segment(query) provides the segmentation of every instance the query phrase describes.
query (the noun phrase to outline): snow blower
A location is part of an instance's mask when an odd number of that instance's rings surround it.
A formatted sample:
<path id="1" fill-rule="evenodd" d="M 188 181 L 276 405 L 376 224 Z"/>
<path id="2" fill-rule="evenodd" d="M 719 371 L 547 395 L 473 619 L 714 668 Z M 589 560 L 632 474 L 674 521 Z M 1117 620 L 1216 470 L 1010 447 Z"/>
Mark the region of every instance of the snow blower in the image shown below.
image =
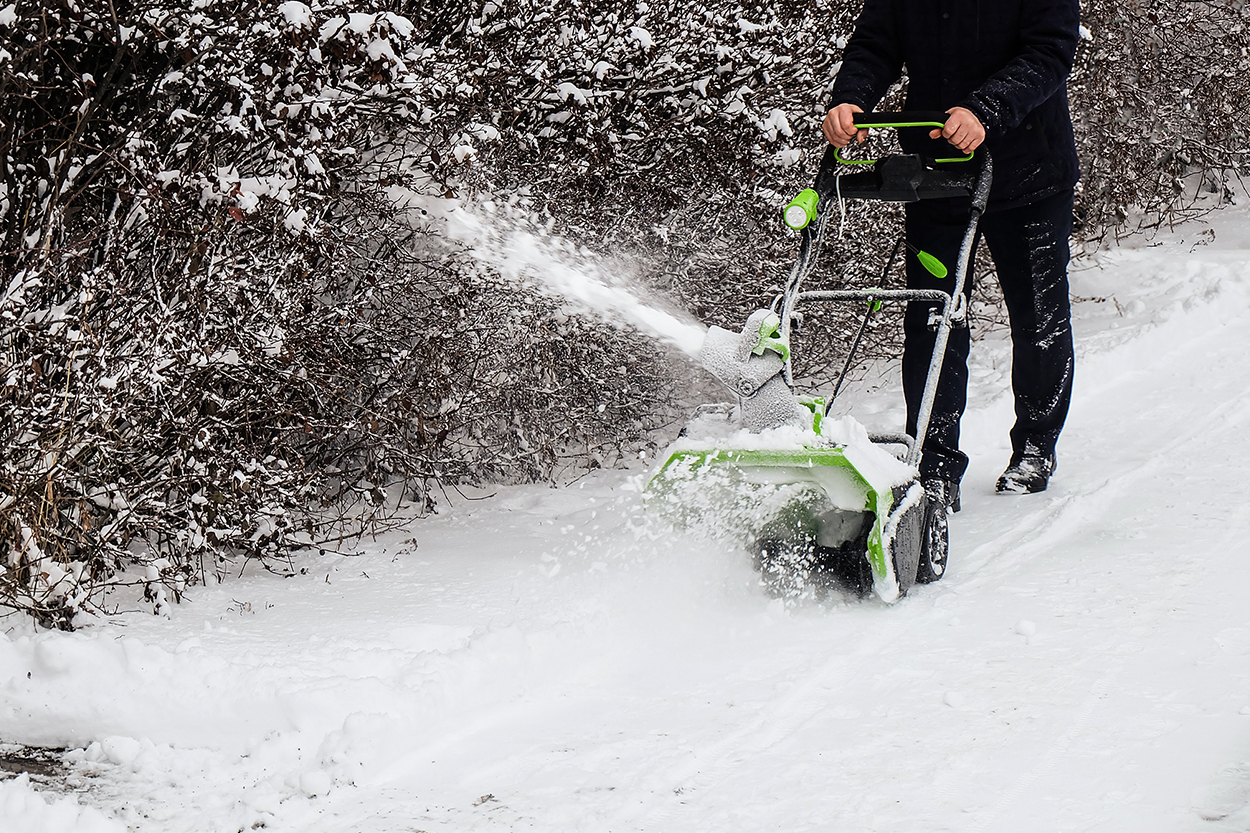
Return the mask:
<path id="1" fill-rule="evenodd" d="M 936 581 L 945 571 L 948 547 L 946 506 L 931 506 L 917 473 L 949 334 L 966 320 L 965 282 L 978 221 L 986 206 L 991 179 L 990 156 L 982 151 L 980 169 L 968 174 L 948 166 L 973 157 L 928 158 L 919 154 L 897 154 L 869 160 L 847 160 L 832 146 L 825 153 L 813 188 L 803 190 L 783 209 L 784 222 L 801 235 L 798 256 L 783 290 L 768 309 L 753 311 L 739 333 L 711 326 L 700 355 L 702 364 L 737 395 L 737 405 L 702 406 L 671 447 L 645 489 L 646 501 L 679 523 L 710 524 L 746 544 L 767 587 L 783 597 L 837 585 L 863 595 L 871 591 L 888 604 L 901 598 L 914 584 Z M 953 275 L 931 254 L 916 252 L 921 264 L 938 278 L 951 277 L 951 290 L 801 290 L 818 258 L 830 218 L 850 199 L 904 202 L 971 196 L 969 220 Z M 870 433 L 849 416 L 829 416 L 873 313 L 887 302 L 927 302 L 936 341 L 920 406 L 916 436 L 899 433 Z M 830 397 L 796 396 L 793 388 L 791 334 L 801 308 L 827 304 L 867 304 L 867 310 Z M 947 117 L 945 112 L 857 113 L 856 128 L 942 127 Z M 881 273 L 883 283 L 903 243 L 900 238 Z"/>

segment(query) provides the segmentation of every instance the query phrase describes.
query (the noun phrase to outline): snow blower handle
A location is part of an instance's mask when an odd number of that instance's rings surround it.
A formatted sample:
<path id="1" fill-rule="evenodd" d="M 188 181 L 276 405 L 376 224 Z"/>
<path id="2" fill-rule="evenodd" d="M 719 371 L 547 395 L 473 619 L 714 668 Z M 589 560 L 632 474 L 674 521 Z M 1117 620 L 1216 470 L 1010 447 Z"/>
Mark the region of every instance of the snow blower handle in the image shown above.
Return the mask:
<path id="1" fill-rule="evenodd" d="M 905 111 L 901 112 L 874 112 L 854 114 L 854 126 L 858 129 L 891 128 L 939 128 L 944 127 L 950 114 L 940 111 Z M 960 156 L 934 159 L 933 162 L 938 164 L 971 161 L 975 153 L 970 153 L 965 156 Z M 853 160 L 844 158 L 835 148 L 835 156 L 838 162 L 845 164 L 872 164 L 880 160 L 876 159 Z"/>

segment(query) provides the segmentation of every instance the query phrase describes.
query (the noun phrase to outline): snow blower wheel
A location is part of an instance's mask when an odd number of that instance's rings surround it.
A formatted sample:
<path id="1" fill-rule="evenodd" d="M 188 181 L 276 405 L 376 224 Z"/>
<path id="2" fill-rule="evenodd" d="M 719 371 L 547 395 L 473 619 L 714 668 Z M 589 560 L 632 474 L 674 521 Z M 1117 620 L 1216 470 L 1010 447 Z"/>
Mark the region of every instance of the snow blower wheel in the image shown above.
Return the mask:
<path id="1" fill-rule="evenodd" d="M 890 550 L 894 571 L 902 593 L 906 592 L 913 583 L 920 583 L 919 567 L 924 563 L 926 534 L 928 529 L 926 511 L 927 501 L 919 484 L 914 484 L 907 490 L 895 489 L 895 506 L 905 507 L 893 515 L 893 524 Z"/>
<path id="2" fill-rule="evenodd" d="M 917 584 L 927 584 L 939 580 L 945 573 L 949 549 L 948 536 L 948 514 L 945 507 L 935 504 L 926 497 L 925 501 L 923 538 L 920 543 L 920 558 L 915 579 Z"/>

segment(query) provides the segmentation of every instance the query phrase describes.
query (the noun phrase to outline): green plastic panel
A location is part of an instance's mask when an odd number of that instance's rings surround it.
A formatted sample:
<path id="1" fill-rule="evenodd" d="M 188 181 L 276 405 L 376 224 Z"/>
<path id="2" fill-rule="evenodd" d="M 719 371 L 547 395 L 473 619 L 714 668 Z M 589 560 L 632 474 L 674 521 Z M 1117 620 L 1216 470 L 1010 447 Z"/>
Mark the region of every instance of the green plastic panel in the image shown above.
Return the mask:
<path id="1" fill-rule="evenodd" d="M 751 478 L 762 476 L 770 482 L 781 484 L 809 484 L 824 490 L 829 500 L 841 508 L 870 512 L 874 517 L 868 536 L 866 555 L 876 581 L 886 580 L 891 575 L 884 547 L 884 525 L 894 502 L 891 491 L 879 492 L 861 475 L 839 447 L 797 449 L 720 449 L 706 450 L 678 449 L 672 453 L 649 482 L 643 495 L 649 504 L 672 502 L 683 508 L 689 494 L 683 494 L 680 483 L 698 484 L 697 497 L 704 503 L 738 502 L 751 497 L 738 487 L 742 484 L 759 482 Z M 861 506 L 846 506 L 846 487 L 856 490 L 862 501 Z M 834 478 L 822 476 L 821 469 L 837 469 L 842 475 Z M 725 494 L 708 494 L 719 490 Z M 830 488 L 835 482 L 840 488 Z"/>

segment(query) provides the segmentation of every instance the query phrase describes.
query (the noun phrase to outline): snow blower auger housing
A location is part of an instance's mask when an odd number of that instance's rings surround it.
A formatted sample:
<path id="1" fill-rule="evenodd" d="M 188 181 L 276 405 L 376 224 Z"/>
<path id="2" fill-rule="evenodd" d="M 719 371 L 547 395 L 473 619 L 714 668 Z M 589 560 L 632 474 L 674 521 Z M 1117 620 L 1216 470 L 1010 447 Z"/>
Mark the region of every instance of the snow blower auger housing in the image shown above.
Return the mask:
<path id="1" fill-rule="evenodd" d="M 784 289 L 768 309 L 753 311 L 739 333 L 711 326 L 700 356 L 703 366 L 737 395 L 737 405 L 702 406 L 651 477 L 644 494 L 648 503 L 680 524 L 705 524 L 746 542 L 766 585 L 782 596 L 793 596 L 835 585 L 895 602 L 915 584 L 938 580 L 946 570 L 947 507 L 931 506 L 917 472 L 950 330 L 966 321 L 965 283 L 978 221 L 986 206 L 992 174 L 990 157 L 983 150 L 973 172 L 954 172 L 942 166 L 972 160 L 972 156 L 928 159 L 920 155 L 894 155 L 874 160 L 847 160 L 831 146 L 824 155 L 814 187 L 801 192 L 782 212 L 786 225 L 801 233 L 799 253 Z M 909 202 L 971 196 L 968 225 L 948 291 L 940 290 L 859 290 L 801 291 L 816 262 L 830 217 L 849 199 Z M 829 414 L 872 315 L 885 302 L 929 303 L 936 342 L 919 411 L 917 435 L 869 432 L 848 416 L 832 419 Z M 797 397 L 793 390 L 791 334 L 800 305 L 865 303 L 868 310 L 830 397 Z M 857 128 L 942 126 L 946 113 L 857 113 Z M 925 252 L 916 253 L 922 265 L 940 279 L 948 276 L 947 267 Z M 881 274 L 884 281 L 902 244 L 900 239 Z M 846 173 L 860 164 L 871 169 Z"/>

